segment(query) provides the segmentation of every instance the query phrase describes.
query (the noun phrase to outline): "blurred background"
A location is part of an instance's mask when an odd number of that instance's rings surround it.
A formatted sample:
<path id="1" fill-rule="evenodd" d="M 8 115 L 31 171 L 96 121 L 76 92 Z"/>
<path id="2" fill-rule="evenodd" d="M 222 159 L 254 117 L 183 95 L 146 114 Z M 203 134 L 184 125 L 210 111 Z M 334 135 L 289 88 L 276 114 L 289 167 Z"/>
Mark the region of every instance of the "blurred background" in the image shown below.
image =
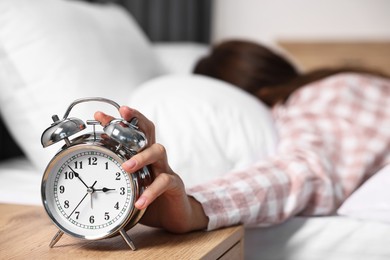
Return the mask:
<path id="1" fill-rule="evenodd" d="M 126 7 L 133 15 L 152 41 L 192 41 L 205 43 L 216 42 L 233 37 L 238 37 L 256 40 L 266 43 L 272 44 L 281 39 L 328 41 L 377 41 L 390 40 L 390 1 L 384 0 L 333 0 L 321 1 L 299 0 L 290 1 L 280 0 L 144 0 L 92 0 L 91 2 L 114 2 Z"/>
<path id="2" fill-rule="evenodd" d="M 290 1 L 276 0 L 246 0 L 242 1 L 226 0 L 215 0 L 212 15 L 212 41 L 219 41 L 228 37 L 246 37 L 264 42 L 273 43 L 280 40 L 340 41 L 375 41 L 390 40 L 390 2 L 386 0 L 333 0 L 321 1 L 299 0 Z"/>
<path id="3" fill-rule="evenodd" d="M 271 46 L 290 57 L 303 70 L 308 70 L 323 66 L 342 66 L 369 67 L 390 73 L 390 0 L 328 0 L 324 1 L 298 0 L 291 1 L 281 0 L 134 0 L 77 0 L 104 4 L 113 3 L 123 6 L 132 14 L 150 40 L 155 43 L 174 42 L 183 42 L 204 47 L 232 38 L 239 38 L 252 40 Z M 9 140 L 4 145 L 5 149 L 0 149 L 0 158 L 6 158 L 21 154 L 20 150 L 13 142 L 5 126 L 0 121 L 0 140 Z"/>
<path id="4" fill-rule="evenodd" d="M 390 1 L 384 0 L 333 0 L 321 1 L 299 0 L 290 1 L 278 0 L 243 0 L 239 1 L 231 0 L 94 0 L 101 3 L 114 2 L 123 6 L 134 16 L 152 42 L 192 42 L 204 44 L 214 44 L 229 39 L 238 38 L 256 41 L 278 50 L 288 56 L 303 70 L 309 70 L 325 66 L 343 66 L 368 67 L 390 73 Z"/>

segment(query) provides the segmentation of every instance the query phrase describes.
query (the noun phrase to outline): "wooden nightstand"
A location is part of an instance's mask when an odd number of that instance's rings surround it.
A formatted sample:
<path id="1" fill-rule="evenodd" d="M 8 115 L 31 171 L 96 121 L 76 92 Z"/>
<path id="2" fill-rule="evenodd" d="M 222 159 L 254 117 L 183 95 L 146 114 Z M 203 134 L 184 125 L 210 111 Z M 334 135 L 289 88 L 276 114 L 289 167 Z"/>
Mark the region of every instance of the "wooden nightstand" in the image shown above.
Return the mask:
<path id="1" fill-rule="evenodd" d="M 137 247 L 135 252 L 130 249 L 120 236 L 98 241 L 81 240 L 65 235 L 60 240 L 53 248 L 49 248 L 49 242 L 57 230 L 44 211 L 44 207 L 0 204 L 0 259 L 64 259 L 86 259 L 90 258 L 97 259 L 122 259 L 126 258 L 131 259 L 244 259 L 243 240 L 244 230 L 242 226 L 237 226 L 210 232 L 197 232 L 181 235 L 171 234 L 159 229 L 151 228 L 138 224 L 128 232 Z"/>

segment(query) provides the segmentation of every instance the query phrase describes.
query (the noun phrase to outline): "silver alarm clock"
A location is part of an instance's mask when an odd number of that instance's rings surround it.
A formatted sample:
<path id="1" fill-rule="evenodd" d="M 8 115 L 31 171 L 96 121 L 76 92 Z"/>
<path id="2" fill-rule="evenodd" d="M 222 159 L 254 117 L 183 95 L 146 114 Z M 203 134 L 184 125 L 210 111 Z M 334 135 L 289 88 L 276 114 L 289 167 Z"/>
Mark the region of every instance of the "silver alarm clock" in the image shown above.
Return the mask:
<path id="1" fill-rule="evenodd" d="M 68 117 L 73 107 L 79 103 L 96 101 L 110 104 L 119 110 L 120 106 L 112 100 L 95 97 L 79 99 L 71 103 L 61 120 L 57 115 L 52 116 L 54 123 L 43 132 L 41 139 L 44 148 L 60 141 L 66 142 L 49 163 L 43 175 L 41 186 L 41 194 L 44 207 L 48 215 L 59 230 L 50 243 L 50 247 L 54 246 L 64 233 L 79 238 L 91 240 L 103 239 L 120 234 L 131 249 L 135 250 L 135 246 L 125 231 L 137 224 L 144 212 L 134 207 L 135 202 L 152 181 L 152 176 L 147 166 L 134 173 L 129 174 L 121 166 L 124 162 L 143 149 L 148 144 L 145 135 L 138 130 L 136 117 L 129 122 L 122 119 L 114 119 L 100 131 L 96 131 L 96 126 L 100 122 L 93 120 L 87 121 L 87 125 L 92 125 L 93 130 L 72 139 L 69 138 L 87 127 L 81 119 Z"/>

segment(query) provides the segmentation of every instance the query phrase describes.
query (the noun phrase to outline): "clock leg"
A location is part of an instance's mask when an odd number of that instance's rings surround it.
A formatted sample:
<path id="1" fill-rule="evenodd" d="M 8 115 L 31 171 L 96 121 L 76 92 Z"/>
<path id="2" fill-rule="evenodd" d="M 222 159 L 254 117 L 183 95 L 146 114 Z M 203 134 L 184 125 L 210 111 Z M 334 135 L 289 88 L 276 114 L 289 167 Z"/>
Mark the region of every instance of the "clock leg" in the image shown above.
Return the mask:
<path id="1" fill-rule="evenodd" d="M 125 241 L 132 250 L 136 250 L 136 248 L 134 244 L 124 229 L 122 229 L 118 232 L 120 232 L 120 234 Z"/>
<path id="2" fill-rule="evenodd" d="M 57 243 L 64 233 L 63 231 L 59 230 L 52 239 L 49 245 L 50 249 L 51 248 Z"/>

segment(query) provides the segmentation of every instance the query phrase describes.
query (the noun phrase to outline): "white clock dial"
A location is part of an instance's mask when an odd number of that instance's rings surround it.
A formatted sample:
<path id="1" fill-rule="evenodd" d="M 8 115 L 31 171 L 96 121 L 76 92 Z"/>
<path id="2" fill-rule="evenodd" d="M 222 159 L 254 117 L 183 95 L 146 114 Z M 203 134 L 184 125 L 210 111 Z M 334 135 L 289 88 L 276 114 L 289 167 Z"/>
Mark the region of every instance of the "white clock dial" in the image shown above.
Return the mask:
<path id="1" fill-rule="evenodd" d="M 133 209 L 134 199 L 134 183 L 130 175 L 122 169 L 121 165 L 124 161 L 109 150 L 93 147 L 88 147 L 81 149 L 71 149 L 49 164 L 50 174 L 46 182 L 45 193 L 47 204 L 47 208 L 53 216 L 59 227 L 76 236 L 92 239 L 102 238 L 115 231 L 125 222 Z"/>

